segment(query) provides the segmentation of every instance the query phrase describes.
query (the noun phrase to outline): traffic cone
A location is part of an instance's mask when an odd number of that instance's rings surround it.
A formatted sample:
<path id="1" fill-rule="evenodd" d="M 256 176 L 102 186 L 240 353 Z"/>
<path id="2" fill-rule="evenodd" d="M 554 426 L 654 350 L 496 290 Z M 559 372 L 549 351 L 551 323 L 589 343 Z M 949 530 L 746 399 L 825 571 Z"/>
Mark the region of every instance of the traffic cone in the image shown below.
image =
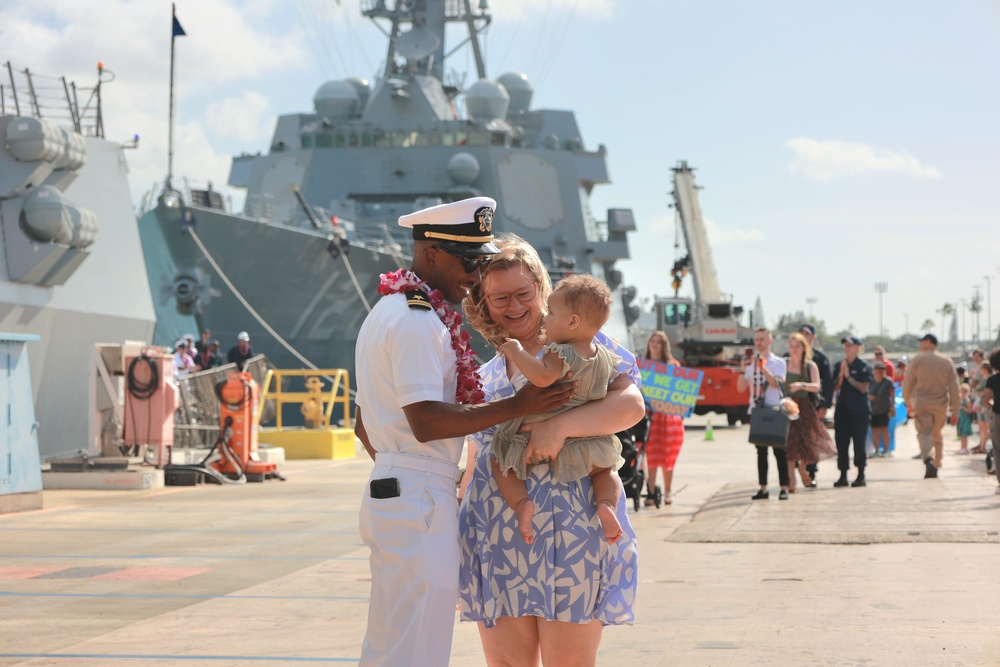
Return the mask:
<path id="1" fill-rule="evenodd" d="M 709 418 L 706 423 L 705 434 L 704 441 L 714 441 L 714 433 L 712 427 L 711 421 Z"/>

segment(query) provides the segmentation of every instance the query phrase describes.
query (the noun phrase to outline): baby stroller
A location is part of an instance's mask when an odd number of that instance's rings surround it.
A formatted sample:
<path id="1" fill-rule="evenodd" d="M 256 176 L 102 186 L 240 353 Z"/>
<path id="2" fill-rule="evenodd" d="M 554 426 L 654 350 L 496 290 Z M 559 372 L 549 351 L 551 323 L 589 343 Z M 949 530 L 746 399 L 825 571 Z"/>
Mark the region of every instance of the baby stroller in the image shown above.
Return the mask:
<path id="1" fill-rule="evenodd" d="M 622 481 L 626 497 L 632 499 L 635 511 L 640 509 L 643 497 L 652 497 L 658 509 L 662 502 L 662 491 L 658 485 L 654 491 L 654 495 L 643 494 L 646 477 L 645 468 L 645 440 L 648 429 L 648 414 L 629 430 L 616 433 L 622 445 L 622 458 L 626 461 L 618 471 Z"/>

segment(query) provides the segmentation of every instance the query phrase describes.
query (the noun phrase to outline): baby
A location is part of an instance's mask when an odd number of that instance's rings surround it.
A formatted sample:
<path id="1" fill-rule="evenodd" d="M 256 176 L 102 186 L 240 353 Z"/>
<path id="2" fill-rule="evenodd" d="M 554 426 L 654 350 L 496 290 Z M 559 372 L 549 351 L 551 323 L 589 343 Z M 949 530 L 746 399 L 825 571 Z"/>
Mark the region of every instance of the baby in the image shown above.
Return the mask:
<path id="1" fill-rule="evenodd" d="M 529 434 L 517 432 L 523 423 L 537 422 L 606 395 L 609 383 L 618 375 L 616 368 L 621 359 L 603 346 L 594 344 L 593 339 L 610 315 L 611 295 L 607 286 L 591 276 L 582 274 L 568 277 L 559 282 L 549 298 L 545 329 L 549 343 L 544 346 L 541 359 L 524 350 L 518 341 L 510 339 L 500 347 L 500 352 L 513 362 L 524 376 L 536 386 L 549 386 L 571 371 L 578 388 L 567 404 L 546 414 L 512 420 L 500 425 L 491 446 L 494 455 L 493 472 L 502 496 L 517 515 L 519 531 L 526 543 L 534 542 L 532 520 L 535 508 L 528 496 L 525 481 L 529 471 L 525 456 Z M 567 483 L 591 476 L 598 514 L 607 543 L 614 543 L 622 536 L 622 528 L 615 514 L 620 488 L 615 472 L 624 462 L 620 455 L 621 444 L 615 435 L 569 438 L 557 458 L 548 462 L 553 476 L 558 481 Z"/>

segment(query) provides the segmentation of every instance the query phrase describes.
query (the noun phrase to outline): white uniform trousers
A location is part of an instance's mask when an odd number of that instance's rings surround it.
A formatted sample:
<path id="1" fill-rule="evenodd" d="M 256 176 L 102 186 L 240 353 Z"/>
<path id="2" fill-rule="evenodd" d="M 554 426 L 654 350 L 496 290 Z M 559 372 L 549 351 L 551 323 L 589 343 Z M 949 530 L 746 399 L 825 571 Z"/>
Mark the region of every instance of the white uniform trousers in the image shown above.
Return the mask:
<path id="1" fill-rule="evenodd" d="M 360 512 L 360 533 L 365 544 L 371 549 L 370 564 L 372 580 L 367 630 L 362 647 L 361 667 L 409 667 L 415 665 L 430 667 L 446 667 L 449 663 L 458 595 L 459 563 L 457 481 L 459 468 L 446 462 L 404 454 L 378 454 L 370 479 L 397 478 L 399 483 L 400 497 L 381 499 L 370 498 L 370 486 L 365 489 Z"/>

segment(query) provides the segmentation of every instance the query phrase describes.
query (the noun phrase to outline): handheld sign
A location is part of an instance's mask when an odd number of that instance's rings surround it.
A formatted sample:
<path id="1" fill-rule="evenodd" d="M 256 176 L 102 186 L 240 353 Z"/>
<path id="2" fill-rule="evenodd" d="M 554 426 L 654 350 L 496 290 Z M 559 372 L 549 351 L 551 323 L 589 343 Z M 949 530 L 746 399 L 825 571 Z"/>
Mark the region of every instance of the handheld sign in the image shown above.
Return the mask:
<path id="1" fill-rule="evenodd" d="M 685 417 L 691 414 L 697 401 L 704 372 L 691 368 L 670 365 L 649 359 L 636 358 L 642 381 L 642 393 L 653 411 Z"/>

